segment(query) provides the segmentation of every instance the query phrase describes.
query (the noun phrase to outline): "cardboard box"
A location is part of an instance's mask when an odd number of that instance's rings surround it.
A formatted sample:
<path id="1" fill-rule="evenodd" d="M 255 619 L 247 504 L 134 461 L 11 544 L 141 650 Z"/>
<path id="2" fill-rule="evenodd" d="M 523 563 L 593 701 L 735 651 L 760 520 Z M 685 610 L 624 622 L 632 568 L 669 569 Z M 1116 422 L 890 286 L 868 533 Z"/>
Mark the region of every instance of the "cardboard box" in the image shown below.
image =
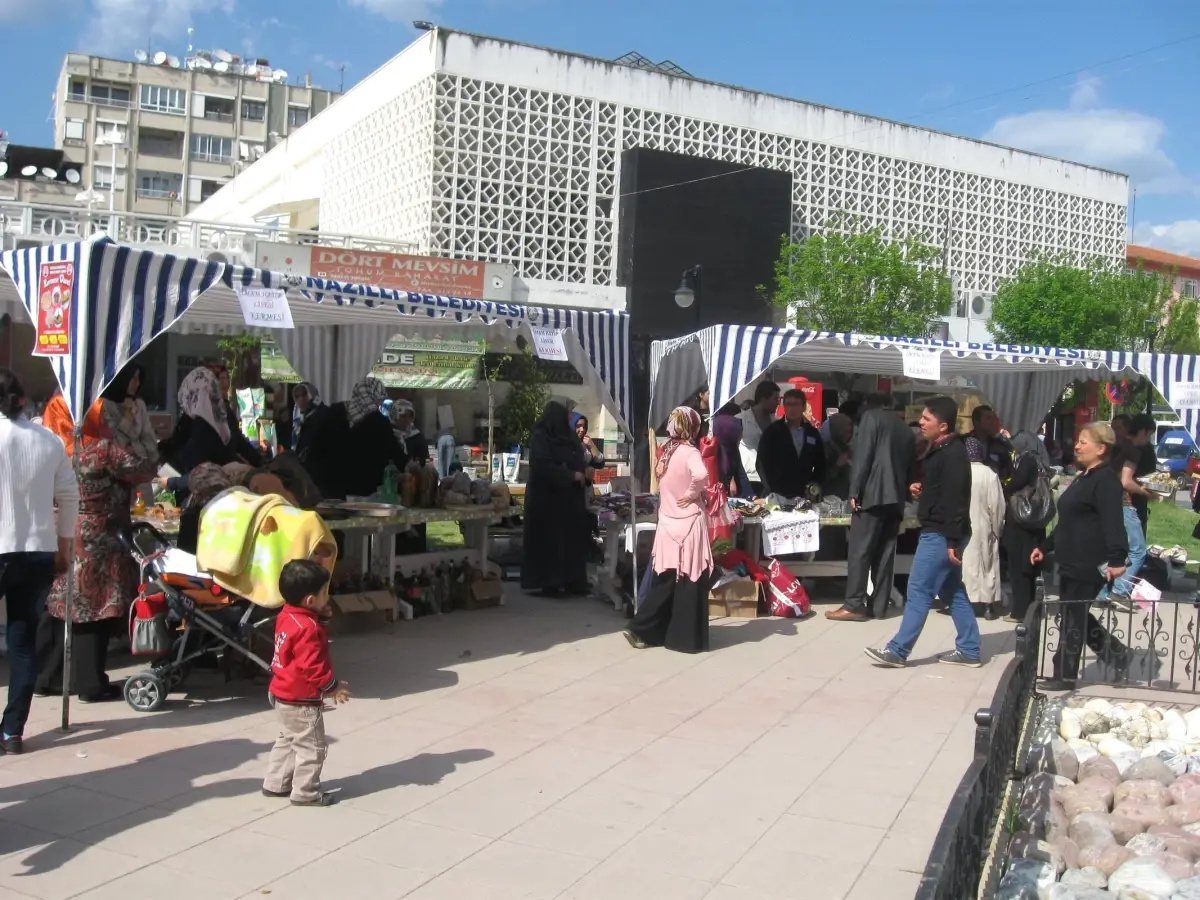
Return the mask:
<path id="1" fill-rule="evenodd" d="M 492 577 L 471 584 L 464 608 L 469 611 L 499 606 L 502 604 L 503 588 L 501 581 Z"/>
<path id="2" fill-rule="evenodd" d="M 754 618 L 758 616 L 760 596 L 760 587 L 755 581 L 735 581 L 724 584 L 709 593 L 709 617 Z"/>
<path id="3" fill-rule="evenodd" d="M 329 634 L 344 634 L 374 630 L 390 621 L 395 607 L 395 600 L 389 590 L 374 591 L 334 595 L 330 598 L 333 614 L 327 625 Z"/>

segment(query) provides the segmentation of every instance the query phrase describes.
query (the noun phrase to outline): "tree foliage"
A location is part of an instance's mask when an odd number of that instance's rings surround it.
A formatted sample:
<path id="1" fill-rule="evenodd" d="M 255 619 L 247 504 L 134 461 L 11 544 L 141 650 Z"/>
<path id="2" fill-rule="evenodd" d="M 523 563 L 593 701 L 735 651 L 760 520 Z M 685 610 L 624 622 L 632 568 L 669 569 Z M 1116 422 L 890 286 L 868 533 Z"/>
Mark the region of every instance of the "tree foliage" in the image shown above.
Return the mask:
<path id="1" fill-rule="evenodd" d="M 1200 355 L 1200 304 L 1194 299 L 1184 298 L 1176 301 L 1171 307 L 1161 339 L 1161 349 L 1165 352 L 1194 355 Z"/>
<path id="2" fill-rule="evenodd" d="M 1171 279 L 1159 273 L 1147 271 L 1140 266 L 1130 272 L 1098 257 L 1078 267 L 1066 256 L 1037 255 L 1000 287 L 994 300 L 989 327 L 998 342 L 1092 349 L 1147 349 L 1151 338 L 1160 338 L 1171 289 Z"/>
<path id="3" fill-rule="evenodd" d="M 547 376 L 538 365 L 537 358 L 527 345 L 520 353 L 512 355 L 507 367 L 510 373 L 510 388 L 499 410 L 506 441 L 527 447 L 534 427 L 539 420 L 551 396 Z"/>
<path id="4" fill-rule="evenodd" d="M 942 250 L 910 235 L 890 242 L 879 227 L 867 228 L 861 219 L 838 215 L 826 223 L 825 230 L 798 243 L 784 235 L 775 267 L 775 282 L 770 301 L 788 310 L 788 319 L 795 327 L 815 330 L 915 337 L 929 336 L 939 318 L 949 312 L 953 299 L 951 284 L 945 274 Z"/>

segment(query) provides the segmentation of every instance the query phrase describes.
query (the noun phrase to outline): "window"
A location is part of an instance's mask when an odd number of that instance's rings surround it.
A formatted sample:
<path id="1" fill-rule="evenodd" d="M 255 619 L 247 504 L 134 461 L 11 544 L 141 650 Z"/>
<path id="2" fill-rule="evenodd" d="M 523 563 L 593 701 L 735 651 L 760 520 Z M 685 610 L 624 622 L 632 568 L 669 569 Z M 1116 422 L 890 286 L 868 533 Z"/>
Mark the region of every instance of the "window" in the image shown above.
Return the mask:
<path id="1" fill-rule="evenodd" d="M 97 190 L 111 190 L 113 179 L 113 171 L 111 166 L 97 165 L 93 164 L 92 186 Z M 118 166 L 116 170 L 116 190 L 126 190 L 126 174 L 123 167 Z"/>
<path id="2" fill-rule="evenodd" d="M 98 105 L 125 108 L 131 107 L 131 97 L 129 87 L 119 87 L 101 83 L 93 83 L 90 88 L 90 101 Z"/>
<path id="3" fill-rule="evenodd" d="M 144 198 L 171 199 L 178 198 L 181 185 L 181 176 L 177 174 L 152 172 L 144 172 L 139 175 L 137 195 Z"/>
<path id="4" fill-rule="evenodd" d="M 262 101 L 243 99 L 241 103 L 241 117 L 243 120 L 256 122 L 264 122 L 266 115 L 266 103 Z"/>
<path id="5" fill-rule="evenodd" d="M 309 119 L 309 110 L 307 107 L 293 106 L 289 106 L 288 111 L 288 127 L 298 127 L 307 123 Z"/>
<path id="6" fill-rule="evenodd" d="M 139 154 L 177 159 L 182 159 L 183 134 L 143 128 L 139 130 L 137 150 Z"/>
<path id="7" fill-rule="evenodd" d="M 184 114 L 186 109 L 185 94 L 183 90 L 161 86 L 143 84 L 140 88 L 140 106 L 142 110 L 172 114 Z"/>
<path id="8" fill-rule="evenodd" d="M 191 136 L 190 155 L 193 160 L 220 163 L 229 163 L 232 159 L 232 149 L 233 142 L 231 138 L 195 133 Z"/>
<path id="9" fill-rule="evenodd" d="M 1198 281 L 1195 279 L 1182 279 L 1180 290 L 1181 297 L 1191 299 L 1197 298 Z"/>
<path id="10" fill-rule="evenodd" d="M 85 83 L 82 79 L 76 78 L 70 78 L 68 84 L 68 99 L 77 102 L 86 102 L 86 88 Z"/>
<path id="11" fill-rule="evenodd" d="M 80 119 L 65 119 L 64 138 L 70 140 L 85 140 L 85 121 Z"/>
<path id="12" fill-rule="evenodd" d="M 188 190 L 188 202 L 202 202 L 207 200 L 220 190 L 224 186 L 224 182 L 193 177 L 189 179 Z"/>
<path id="13" fill-rule="evenodd" d="M 95 127 L 97 141 L 108 140 L 115 140 L 119 142 L 123 142 L 125 138 L 125 125 L 122 123 L 98 120 Z"/>
<path id="14" fill-rule="evenodd" d="M 225 98 L 205 96 L 204 100 L 202 118 L 212 121 L 232 122 L 234 118 L 234 101 Z"/>

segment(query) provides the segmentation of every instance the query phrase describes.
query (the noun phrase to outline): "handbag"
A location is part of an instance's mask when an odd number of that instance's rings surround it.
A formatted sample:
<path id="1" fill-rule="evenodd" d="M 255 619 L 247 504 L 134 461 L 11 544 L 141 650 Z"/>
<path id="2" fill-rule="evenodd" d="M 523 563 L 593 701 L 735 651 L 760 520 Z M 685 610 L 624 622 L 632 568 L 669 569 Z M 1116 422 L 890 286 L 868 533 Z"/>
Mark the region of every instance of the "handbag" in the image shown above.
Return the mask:
<path id="1" fill-rule="evenodd" d="M 1034 456 L 1037 472 L 1033 483 L 1014 492 L 1008 502 L 1009 515 L 1018 525 L 1031 530 L 1045 528 L 1054 518 L 1057 511 L 1051 483 L 1051 472 Z"/>

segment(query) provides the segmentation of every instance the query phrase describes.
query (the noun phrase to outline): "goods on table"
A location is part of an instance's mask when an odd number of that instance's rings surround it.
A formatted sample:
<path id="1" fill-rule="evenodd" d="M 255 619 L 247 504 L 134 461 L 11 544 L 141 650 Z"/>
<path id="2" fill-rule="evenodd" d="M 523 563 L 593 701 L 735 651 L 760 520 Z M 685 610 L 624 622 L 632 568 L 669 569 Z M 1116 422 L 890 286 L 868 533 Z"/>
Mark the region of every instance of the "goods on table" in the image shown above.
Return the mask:
<path id="1" fill-rule="evenodd" d="M 1157 493 L 1168 494 L 1175 491 L 1177 486 L 1175 480 L 1170 473 L 1164 472 L 1157 472 L 1138 480 L 1147 488 Z"/>

